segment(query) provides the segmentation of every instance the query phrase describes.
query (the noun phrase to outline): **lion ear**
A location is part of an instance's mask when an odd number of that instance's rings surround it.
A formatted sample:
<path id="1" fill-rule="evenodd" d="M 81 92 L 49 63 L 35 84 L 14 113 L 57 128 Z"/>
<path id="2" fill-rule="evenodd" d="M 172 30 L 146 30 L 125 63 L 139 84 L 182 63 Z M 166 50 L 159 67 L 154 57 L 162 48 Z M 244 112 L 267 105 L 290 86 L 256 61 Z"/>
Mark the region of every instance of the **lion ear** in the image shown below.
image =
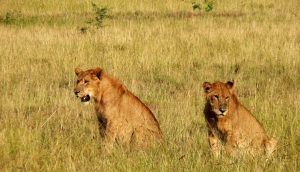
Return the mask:
<path id="1" fill-rule="evenodd" d="M 227 88 L 232 90 L 233 88 L 234 90 L 235 82 L 233 81 L 227 81 L 226 86 Z"/>
<path id="2" fill-rule="evenodd" d="M 212 86 L 212 84 L 208 82 L 204 82 L 202 86 L 203 88 L 205 93 L 211 92 L 210 91 L 210 90 Z"/>
<path id="3" fill-rule="evenodd" d="M 99 80 L 101 77 L 102 73 L 102 69 L 98 67 L 95 69 L 94 68 L 93 74 L 97 76 Z"/>
<path id="4" fill-rule="evenodd" d="M 83 70 L 77 67 L 76 69 L 75 67 L 75 74 L 78 76 L 81 72 L 82 74 Z"/>

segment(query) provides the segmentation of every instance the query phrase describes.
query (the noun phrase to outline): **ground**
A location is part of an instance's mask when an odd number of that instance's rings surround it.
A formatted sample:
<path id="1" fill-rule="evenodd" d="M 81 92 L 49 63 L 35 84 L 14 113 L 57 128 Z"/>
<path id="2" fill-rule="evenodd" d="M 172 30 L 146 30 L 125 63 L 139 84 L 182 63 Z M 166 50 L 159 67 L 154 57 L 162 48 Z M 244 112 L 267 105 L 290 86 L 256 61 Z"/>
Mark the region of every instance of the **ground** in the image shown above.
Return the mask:
<path id="1" fill-rule="evenodd" d="M 108 1 L 95 0 L 94 3 L 101 7 L 108 6 L 108 13 L 111 17 L 104 20 L 103 27 L 98 28 L 87 22 L 94 19 L 95 13 L 90 1 L 53 0 L 41 3 L 37 0 L 8 0 L 1 2 L 0 11 L 1 107 L 0 122 L 0 169 L 7 171 L 23 170 L 32 171 L 189 171 L 250 171 L 248 169 L 270 171 L 299 171 L 300 161 L 300 121 L 298 116 L 300 109 L 300 34 L 299 29 L 300 5 L 297 0 L 286 1 L 272 0 L 244 2 L 233 0 L 218 1 L 211 12 L 193 11 L 192 1 L 181 1 L 169 0 L 164 2 L 156 0 L 135 1 L 127 0 L 120 2 L 116 0 Z M 99 66 L 108 73 L 119 79 L 155 113 L 165 137 L 165 144 L 158 148 L 144 152 L 137 151 L 127 152 L 117 149 L 109 156 L 101 156 L 96 117 L 92 106 L 82 106 L 73 92 L 75 78 L 74 67 L 91 68 Z M 201 85 L 205 81 L 225 81 L 235 79 L 240 101 L 255 114 L 269 134 L 278 139 L 278 149 L 272 160 L 266 161 L 264 157 L 234 159 L 225 156 L 218 160 L 212 160 L 208 149 L 207 134 L 203 115 L 204 97 Z"/>

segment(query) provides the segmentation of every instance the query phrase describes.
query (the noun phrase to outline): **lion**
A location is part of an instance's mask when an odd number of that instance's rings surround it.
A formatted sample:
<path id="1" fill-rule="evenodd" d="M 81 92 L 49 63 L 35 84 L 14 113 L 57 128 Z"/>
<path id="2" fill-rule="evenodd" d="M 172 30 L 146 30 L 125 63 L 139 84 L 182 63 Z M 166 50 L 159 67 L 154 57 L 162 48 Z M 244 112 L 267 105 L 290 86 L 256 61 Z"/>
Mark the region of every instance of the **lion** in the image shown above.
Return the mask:
<path id="1" fill-rule="evenodd" d="M 81 102 L 89 102 L 92 98 L 94 101 L 96 114 L 98 119 L 99 129 L 101 138 L 104 140 L 104 147 L 107 152 L 111 152 L 111 151 L 115 144 L 129 148 L 135 145 L 135 147 L 144 148 L 149 147 L 153 143 L 161 141 L 163 136 L 158 122 L 154 115 L 148 107 L 137 97 L 132 93 L 119 81 L 108 75 L 100 68 L 91 69 L 84 71 L 80 68 L 76 68 L 75 73 L 77 76 L 77 81 L 74 90 L 75 95 L 81 99 Z"/>
<path id="2" fill-rule="evenodd" d="M 274 152 L 277 142 L 274 138 L 269 137 L 263 127 L 256 118 L 252 115 L 250 111 L 240 103 L 234 89 L 234 81 L 228 81 L 227 83 L 219 82 L 212 83 L 204 82 L 203 85 L 206 101 L 204 111 L 208 132 L 208 139 L 211 151 L 214 157 L 218 157 L 223 147 L 225 148 L 225 152 L 231 155 L 237 155 L 237 153 L 244 153 L 253 155 L 264 154 L 270 155 Z"/>

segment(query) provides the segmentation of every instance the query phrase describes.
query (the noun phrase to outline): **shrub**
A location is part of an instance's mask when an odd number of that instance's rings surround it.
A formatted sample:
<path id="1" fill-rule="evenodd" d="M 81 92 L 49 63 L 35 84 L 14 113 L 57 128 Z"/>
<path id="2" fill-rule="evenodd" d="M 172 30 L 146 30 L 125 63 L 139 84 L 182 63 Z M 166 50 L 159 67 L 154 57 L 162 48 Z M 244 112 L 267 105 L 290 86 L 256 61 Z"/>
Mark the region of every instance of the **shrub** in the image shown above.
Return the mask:
<path id="1" fill-rule="evenodd" d="M 194 11 L 197 10 L 201 11 L 203 9 L 207 12 L 209 12 L 213 10 L 214 5 L 213 1 L 207 0 L 205 0 L 201 2 L 199 1 L 193 1 L 192 3 L 192 7 Z"/>
<path id="2" fill-rule="evenodd" d="M 20 21 L 21 16 L 21 13 L 20 12 L 11 11 L 7 12 L 5 13 L 7 14 L 3 15 L 5 16 L 0 18 L 0 23 L 9 24 L 15 24 L 19 19 Z"/>
<path id="3" fill-rule="evenodd" d="M 93 25 L 97 27 L 98 28 L 103 27 L 104 20 L 111 17 L 108 15 L 108 11 L 109 11 L 107 7 L 99 7 L 94 3 L 92 3 L 93 9 L 95 14 L 93 15 L 95 15 L 94 19 L 90 20 L 89 22 L 88 20 L 88 23 Z"/>

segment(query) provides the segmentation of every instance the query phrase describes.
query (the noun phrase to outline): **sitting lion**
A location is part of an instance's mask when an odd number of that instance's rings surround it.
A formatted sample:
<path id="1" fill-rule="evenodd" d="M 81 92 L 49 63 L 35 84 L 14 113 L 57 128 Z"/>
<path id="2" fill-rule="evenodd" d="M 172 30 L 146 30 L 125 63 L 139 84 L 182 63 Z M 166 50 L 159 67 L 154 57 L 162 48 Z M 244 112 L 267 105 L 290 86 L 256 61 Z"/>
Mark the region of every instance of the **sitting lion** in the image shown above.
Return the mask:
<path id="1" fill-rule="evenodd" d="M 129 146 L 133 144 L 136 146 L 144 148 L 154 141 L 158 141 L 162 139 L 162 133 L 158 122 L 154 115 L 146 105 L 138 98 L 129 91 L 126 88 L 122 83 L 104 73 L 102 69 L 97 68 L 84 71 L 76 67 L 75 72 L 77 76 L 77 83 L 74 90 L 75 95 L 80 98 L 82 102 L 87 102 L 93 99 L 94 101 L 96 113 L 98 118 L 100 135 L 104 140 L 105 148 L 109 153 L 112 149 L 115 142 L 123 146 Z"/>
<path id="2" fill-rule="evenodd" d="M 262 126 L 252 114 L 240 103 L 236 94 L 234 90 L 234 82 L 228 81 L 227 83 L 217 82 L 213 83 L 205 82 L 204 81 L 203 86 L 206 98 L 206 102 L 204 112 L 205 118 L 207 123 L 208 133 L 208 139 L 210 147 L 212 151 L 213 155 L 218 156 L 222 147 L 224 147 L 219 145 L 220 141 L 225 147 L 226 152 L 232 154 L 239 152 L 244 152 L 252 154 L 263 153 L 263 152 L 269 155 L 274 151 L 277 143 L 275 139 L 269 137 Z"/>

